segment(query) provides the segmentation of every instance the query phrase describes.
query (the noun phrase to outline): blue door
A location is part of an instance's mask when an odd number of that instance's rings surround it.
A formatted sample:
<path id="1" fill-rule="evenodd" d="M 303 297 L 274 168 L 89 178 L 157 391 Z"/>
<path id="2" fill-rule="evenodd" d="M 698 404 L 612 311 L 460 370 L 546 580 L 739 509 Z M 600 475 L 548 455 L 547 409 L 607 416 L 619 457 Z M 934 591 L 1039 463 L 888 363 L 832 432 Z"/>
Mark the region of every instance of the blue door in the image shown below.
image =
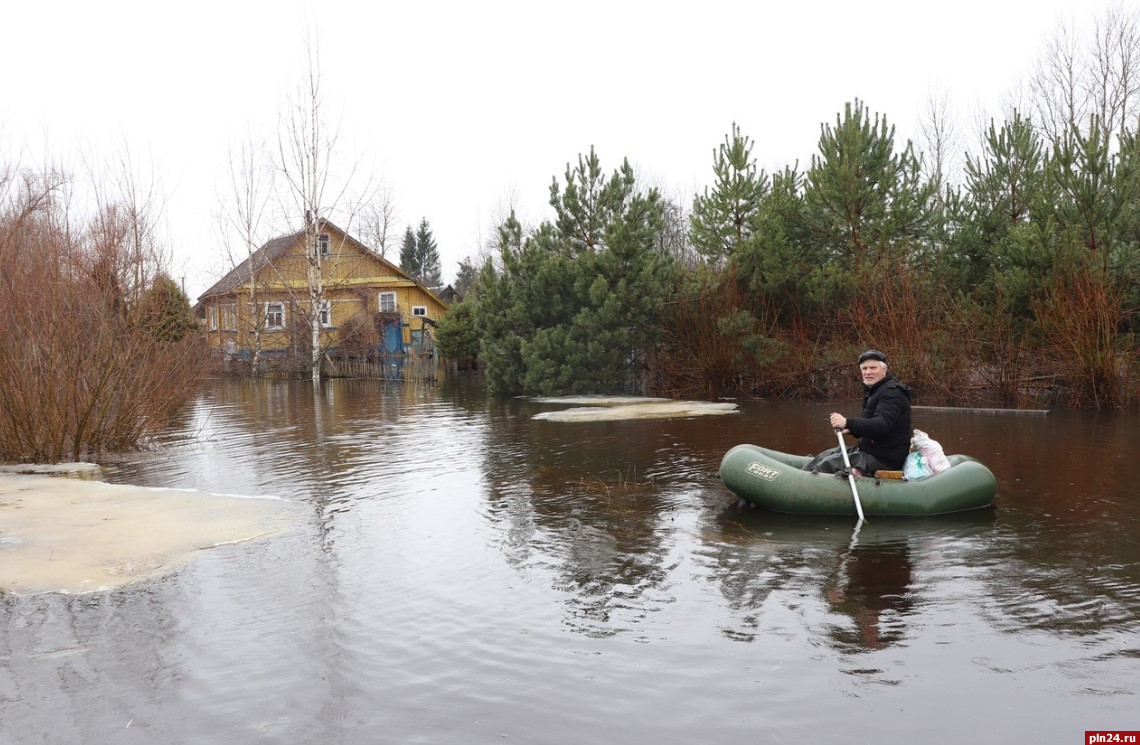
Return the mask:
<path id="1" fill-rule="evenodd" d="M 385 354 L 391 355 L 404 353 L 404 349 L 402 327 L 395 325 L 389 325 L 384 327 L 384 341 L 383 346 Z"/>

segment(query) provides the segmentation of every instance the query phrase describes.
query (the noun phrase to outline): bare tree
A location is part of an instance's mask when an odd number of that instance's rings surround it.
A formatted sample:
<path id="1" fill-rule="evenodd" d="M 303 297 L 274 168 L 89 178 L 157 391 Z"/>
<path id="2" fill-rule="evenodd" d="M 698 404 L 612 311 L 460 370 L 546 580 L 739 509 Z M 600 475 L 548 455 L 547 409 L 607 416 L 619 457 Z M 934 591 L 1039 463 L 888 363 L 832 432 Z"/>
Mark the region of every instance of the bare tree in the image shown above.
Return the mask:
<path id="1" fill-rule="evenodd" d="M 374 198 L 364 206 L 360 221 L 360 234 L 364 243 L 382 258 L 387 259 L 387 252 L 393 241 L 393 230 L 397 221 L 397 209 L 390 189 L 382 186 L 378 190 Z"/>
<path id="2" fill-rule="evenodd" d="M 246 284 L 244 293 L 250 314 L 245 320 L 253 339 L 251 369 L 255 374 L 260 370 L 262 346 L 262 333 L 265 327 L 265 314 L 260 310 L 257 268 L 253 256 L 266 239 L 264 222 L 273 188 L 273 173 L 263 147 L 255 145 L 252 136 L 229 154 L 229 192 L 220 200 L 220 218 L 224 247 L 228 264 L 232 268 L 244 267 L 243 280 Z M 233 317 L 227 320 L 235 324 L 243 322 L 242 315 L 234 308 Z M 223 310 L 223 327 L 227 324 Z"/>
<path id="3" fill-rule="evenodd" d="M 1087 106 L 1086 94 L 1081 82 L 1082 74 L 1080 66 L 1080 45 L 1078 37 L 1071 25 L 1062 24 L 1047 44 L 1028 81 L 1028 85 L 1033 103 L 1033 111 L 1039 127 L 1050 141 L 1059 142 L 1072 125 L 1082 120 Z"/>
<path id="4" fill-rule="evenodd" d="M 140 187 L 134 174 L 92 173 L 91 193 L 75 199 L 70 179 L 51 167 L 39 174 L 0 168 L 0 460 L 56 462 L 134 446 L 163 427 L 200 381 L 202 354 L 201 338 L 194 334 L 187 300 L 164 270 L 162 246 L 156 242 L 155 219 L 139 196 L 155 194 Z M 81 215 L 75 204 L 94 206 L 91 214 Z M 117 183 L 126 190 L 117 194 L 111 187 Z"/>
<path id="5" fill-rule="evenodd" d="M 926 178 L 937 186 L 937 198 L 941 200 L 948 184 L 954 181 L 957 174 L 956 155 L 960 149 L 958 140 L 957 123 L 953 113 L 949 92 L 944 86 L 930 89 L 926 102 L 923 117 L 920 123 L 920 132 L 923 148 L 923 166 Z"/>
<path id="6" fill-rule="evenodd" d="M 1092 19 L 1089 35 L 1083 37 L 1072 22 L 1062 23 L 1042 54 L 1028 82 L 1034 116 L 1044 135 L 1053 142 L 1059 142 L 1074 129 L 1088 136 L 1088 127 L 1098 127 L 1105 141 L 1112 142 L 1112 135 L 1122 135 L 1140 113 L 1140 11 L 1117 4 Z"/>
<path id="7" fill-rule="evenodd" d="M 464 263 L 475 268 L 477 272 L 489 259 L 497 270 L 501 269 L 502 234 L 501 228 L 509 219 L 518 222 L 521 237 L 529 235 L 533 230 L 524 219 L 519 217 L 520 199 L 518 186 L 512 184 L 501 192 L 496 201 L 486 212 L 487 219 L 492 227 L 489 232 L 485 229 L 481 218 L 477 218 L 474 230 L 477 249 L 475 256 L 467 256 L 461 263 L 461 268 Z"/>
<path id="8" fill-rule="evenodd" d="M 1140 17 L 1135 7 L 1126 11 L 1122 4 L 1108 9 L 1103 16 L 1094 20 L 1090 66 L 1090 98 L 1106 135 L 1115 133 L 1123 135 L 1140 111 Z"/>
<path id="9" fill-rule="evenodd" d="M 161 239 L 158 220 L 165 211 L 165 195 L 152 165 L 149 172 L 137 167 L 124 142 L 122 157 L 101 160 L 89 155 L 82 159 L 95 208 L 91 229 L 105 247 L 113 244 L 116 270 L 120 272 L 125 302 L 137 303 L 162 269 L 170 265 L 172 257 L 170 245 Z"/>
<path id="10" fill-rule="evenodd" d="M 677 262 L 678 265 L 691 270 L 701 263 L 701 256 L 690 241 L 690 211 L 687 205 L 691 203 L 687 194 L 679 188 L 667 195 L 662 188 L 663 222 L 662 227 L 657 239 L 658 250 L 664 255 Z"/>
<path id="11" fill-rule="evenodd" d="M 342 200 L 356 170 L 354 164 L 338 187 L 331 187 L 331 160 L 339 139 L 339 125 L 330 125 L 326 119 L 324 95 L 322 91 L 318 49 L 307 38 L 305 44 L 307 66 L 296 94 L 289 99 L 286 112 L 281 118 L 278 142 L 280 165 L 285 184 L 295 212 L 304 216 L 304 238 L 306 254 L 306 282 L 311 375 L 314 382 L 320 382 L 323 356 L 321 313 L 325 298 L 325 281 L 322 250 L 319 239 L 332 212 L 343 205 Z"/>

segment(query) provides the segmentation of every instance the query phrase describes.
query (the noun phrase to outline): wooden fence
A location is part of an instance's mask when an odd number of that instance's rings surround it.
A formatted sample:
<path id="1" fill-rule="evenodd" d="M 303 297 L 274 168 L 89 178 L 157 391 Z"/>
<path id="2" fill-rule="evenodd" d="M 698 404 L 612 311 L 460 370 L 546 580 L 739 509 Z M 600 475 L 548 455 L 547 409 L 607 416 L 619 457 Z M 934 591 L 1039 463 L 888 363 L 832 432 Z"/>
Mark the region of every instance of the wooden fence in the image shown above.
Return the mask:
<path id="1" fill-rule="evenodd" d="M 435 382 L 442 373 L 441 363 L 434 354 L 420 355 L 410 354 L 401 356 L 374 359 L 326 358 L 322 364 L 322 377 L 422 382 Z M 259 370 L 254 371 L 248 361 L 228 357 L 217 360 L 214 371 L 217 376 L 253 377 L 280 380 L 307 379 L 311 377 L 311 370 L 306 360 L 290 357 L 263 357 Z"/>

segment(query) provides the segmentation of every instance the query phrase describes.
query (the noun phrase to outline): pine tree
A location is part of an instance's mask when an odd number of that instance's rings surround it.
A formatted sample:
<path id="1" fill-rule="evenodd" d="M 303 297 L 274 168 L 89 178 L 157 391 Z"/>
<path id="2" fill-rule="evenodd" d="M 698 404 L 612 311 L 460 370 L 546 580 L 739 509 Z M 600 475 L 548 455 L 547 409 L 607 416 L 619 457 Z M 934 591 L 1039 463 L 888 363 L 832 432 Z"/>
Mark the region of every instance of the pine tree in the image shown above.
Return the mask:
<path id="1" fill-rule="evenodd" d="M 886 118 L 877 114 L 873 122 L 861 101 L 845 104 L 843 117 L 837 116 L 835 127 L 824 125 L 819 142 L 819 155 L 813 155 L 805 194 L 817 236 L 829 247 L 833 257 L 855 267 L 874 260 L 876 251 L 883 247 L 885 224 L 891 204 L 890 197 L 899 180 L 900 161 L 894 152 L 894 127 L 888 125 Z"/>
<path id="2" fill-rule="evenodd" d="M 773 173 L 770 185 L 751 220 L 754 224 L 754 232 L 750 239 L 741 244 L 731 257 L 731 267 L 760 307 L 770 309 L 786 322 L 813 309 L 813 300 L 810 294 L 810 275 L 823 264 L 825 252 L 811 234 L 804 197 L 804 175 L 792 166 Z"/>
<path id="3" fill-rule="evenodd" d="M 1045 248 L 1038 231 L 1046 223 L 1045 216 L 1056 199 L 1048 195 L 1047 161 L 1042 138 L 1029 120 L 1014 112 L 1012 119 L 998 126 L 992 122 L 986 137 L 982 155 L 967 160 L 964 223 L 958 233 L 948 265 L 954 268 L 959 286 L 974 294 L 985 293 L 990 303 L 997 302 L 997 293 L 1003 295 L 1004 311 L 1022 319 L 1030 318 L 1030 298 L 1038 293 L 1038 288 L 1051 269 L 1053 252 Z"/>
<path id="4" fill-rule="evenodd" d="M 513 216 L 500 231 L 500 270 L 488 261 L 481 276 L 477 317 L 489 387 L 496 392 L 545 394 L 622 392 L 636 389 L 645 354 L 656 344 L 662 309 L 676 282 L 675 265 L 656 249 L 663 222 L 663 206 L 655 189 L 641 194 L 628 161 L 607 179 L 592 148 L 588 156 L 580 156 L 577 168 L 567 168 L 565 189 L 555 179 L 550 190 L 556 219 L 542 223 L 525 241 Z"/>
<path id="5" fill-rule="evenodd" d="M 419 282 L 429 288 L 436 289 L 442 285 L 440 261 L 438 248 L 427 220 L 423 217 L 415 237 L 416 277 Z"/>
<path id="6" fill-rule="evenodd" d="M 479 280 L 479 267 L 473 261 L 470 256 L 459 261 L 454 287 L 454 290 L 461 299 L 469 294 L 476 288 Z"/>
<path id="7" fill-rule="evenodd" d="M 460 362 L 470 370 L 474 367 L 479 355 L 479 337 L 476 322 L 475 299 L 466 299 L 450 307 L 447 313 L 440 322 L 436 334 L 436 341 L 443 356 Z"/>
<path id="8" fill-rule="evenodd" d="M 695 197 L 691 219 L 691 238 L 693 245 L 699 253 L 716 261 L 729 258 L 754 235 L 756 219 L 769 184 L 767 175 L 762 171 L 758 172 L 751 154 L 751 141 L 740 133 L 739 127 L 733 122 L 732 130 L 714 156 L 715 183 L 711 191 L 706 187 L 704 194 Z"/>
<path id="9" fill-rule="evenodd" d="M 416 237 L 411 226 L 407 226 L 401 246 L 400 255 L 400 269 L 414 277 L 418 277 L 418 266 L 416 250 Z"/>
<path id="10" fill-rule="evenodd" d="M 479 296 L 475 314 L 475 321 L 480 339 L 479 356 L 486 362 L 486 377 L 488 388 L 495 393 L 513 393 L 521 390 L 521 379 L 525 369 L 522 361 L 521 348 L 523 341 L 533 333 L 534 315 L 527 312 L 525 300 L 515 300 L 525 296 L 527 279 L 521 267 L 522 245 L 521 227 L 513 211 L 498 229 L 498 249 L 500 270 L 490 258 L 484 264 L 479 277 Z"/>
<path id="11" fill-rule="evenodd" d="M 157 341 L 166 342 L 179 342 L 196 327 L 191 313 L 189 300 L 178 284 L 165 273 L 161 272 L 155 276 L 152 285 L 142 297 L 141 310 L 143 323 Z"/>
<path id="12" fill-rule="evenodd" d="M 827 315 L 850 310 L 864 316 L 865 299 L 875 292 L 888 291 L 884 278 L 910 281 L 905 269 L 931 250 L 933 232 L 930 222 L 935 204 L 935 186 L 922 178 L 920 165 L 909 140 L 899 153 L 895 151 L 894 129 L 881 114 L 872 119 L 861 101 L 847 104 L 833 127 L 824 124 L 819 142 L 819 154 L 813 157 L 804 192 L 805 213 L 813 242 L 821 249 L 806 291 L 815 301 L 816 312 Z M 880 312 L 881 304 L 870 313 L 878 323 L 890 324 L 889 314 Z M 856 327 L 862 333 L 870 330 L 871 320 L 866 318 Z"/>
<path id="13" fill-rule="evenodd" d="M 1061 227 L 1076 230 L 1081 246 L 1098 256 L 1105 269 L 1109 268 L 1114 250 L 1121 239 L 1132 240 L 1126 226 L 1136 207 L 1140 186 L 1135 169 L 1135 138 L 1132 134 L 1121 138 L 1117 147 L 1112 146 L 1112 136 L 1105 134 L 1106 129 L 1094 114 L 1085 135 L 1074 127 L 1054 148 L 1048 174 L 1058 193 L 1056 216 Z"/>
<path id="14" fill-rule="evenodd" d="M 1015 110 L 1012 120 L 1005 122 L 999 129 L 992 121 L 985 138 L 983 155 L 969 158 L 966 165 L 967 189 L 976 219 L 988 234 L 1003 235 L 1013 226 L 1026 222 L 1030 216 L 1030 208 L 1041 194 L 1044 183 L 1045 155 L 1041 137 L 1030 122 Z"/>

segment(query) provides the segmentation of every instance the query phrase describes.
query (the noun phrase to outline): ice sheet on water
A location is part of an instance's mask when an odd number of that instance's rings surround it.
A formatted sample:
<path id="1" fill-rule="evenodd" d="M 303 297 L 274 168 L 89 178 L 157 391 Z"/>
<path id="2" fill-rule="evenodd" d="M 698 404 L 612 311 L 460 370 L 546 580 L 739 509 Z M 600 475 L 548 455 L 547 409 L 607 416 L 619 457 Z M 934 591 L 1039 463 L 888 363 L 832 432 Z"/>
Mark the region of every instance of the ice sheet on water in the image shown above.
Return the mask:
<path id="1" fill-rule="evenodd" d="M 259 538 L 291 528 L 300 512 L 297 505 L 278 499 L 240 498 L 186 490 L 148 488 L 48 475 L 26 475 L 9 471 L 0 474 L 0 590 L 22 594 L 45 592 L 81 593 L 107 590 L 168 573 L 189 560 L 200 549 Z"/>
<path id="2" fill-rule="evenodd" d="M 576 405 L 571 408 L 555 411 L 542 412 L 535 415 L 535 419 L 563 422 L 598 421 L 673 418 L 730 414 L 738 411 L 737 404 L 726 402 L 684 401 L 656 398 L 630 397 L 553 397 L 534 399 L 541 403 L 562 403 Z"/>

